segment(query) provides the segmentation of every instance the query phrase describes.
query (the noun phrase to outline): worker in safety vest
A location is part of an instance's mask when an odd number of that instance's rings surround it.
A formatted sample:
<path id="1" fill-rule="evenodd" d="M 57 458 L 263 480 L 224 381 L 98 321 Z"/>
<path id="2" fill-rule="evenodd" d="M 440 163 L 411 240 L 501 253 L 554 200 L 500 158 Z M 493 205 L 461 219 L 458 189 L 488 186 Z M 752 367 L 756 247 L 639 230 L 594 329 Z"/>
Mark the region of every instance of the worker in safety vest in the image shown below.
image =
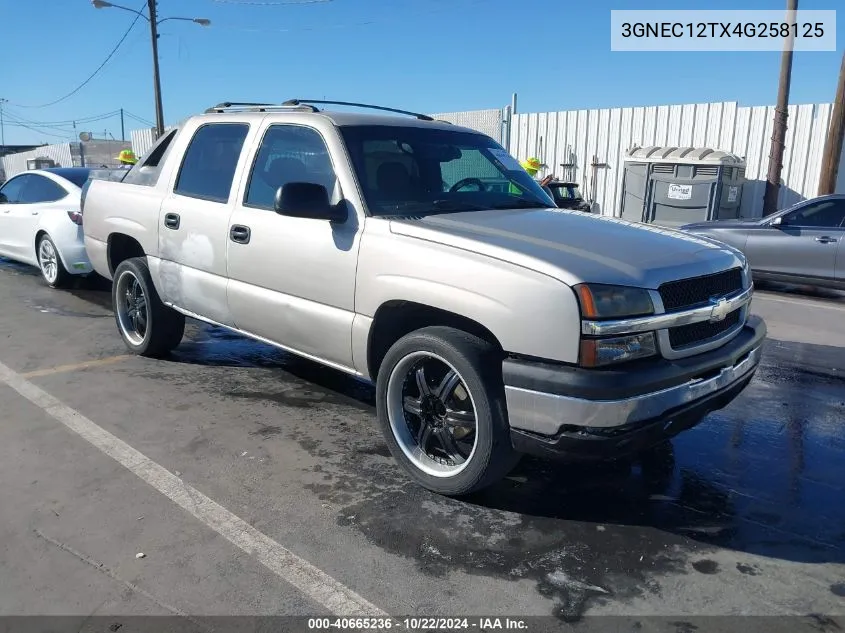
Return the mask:
<path id="1" fill-rule="evenodd" d="M 123 149 L 115 159 L 120 163 L 120 169 L 131 169 L 137 162 L 137 157 L 131 149 Z"/>
<path id="2" fill-rule="evenodd" d="M 538 184 L 542 187 L 551 195 L 551 193 L 547 188 L 548 183 L 554 179 L 554 175 L 550 175 L 538 180 L 536 176 L 538 172 L 543 166 L 542 162 L 537 157 L 531 157 L 520 162 L 520 166 L 533 178 L 537 180 Z M 519 194 L 521 190 L 516 185 L 511 184 L 509 188 L 509 193 Z"/>

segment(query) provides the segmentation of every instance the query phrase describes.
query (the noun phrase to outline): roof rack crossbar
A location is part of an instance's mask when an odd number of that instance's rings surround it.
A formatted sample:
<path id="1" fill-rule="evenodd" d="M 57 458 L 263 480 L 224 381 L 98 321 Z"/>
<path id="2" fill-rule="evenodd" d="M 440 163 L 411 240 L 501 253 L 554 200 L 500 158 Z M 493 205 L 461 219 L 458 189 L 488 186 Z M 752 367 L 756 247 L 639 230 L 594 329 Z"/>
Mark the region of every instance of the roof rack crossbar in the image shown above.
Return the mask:
<path id="1" fill-rule="evenodd" d="M 398 109 L 388 107 L 369 104 L 349 102 L 321 100 L 301 99 L 291 99 L 284 102 L 283 105 L 290 106 L 296 106 L 314 104 L 347 106 L 364 108 L 390 112 L 412 116 L 420 120 L 429 121 L 435 121 L 431 116 L 419 113 Z"/>
<path id="2" fill-rule="evenodd" d="M 318 112 L 319 110 L 313 106 L 306 104 L 298 105 L 262 103 L 238 102 L 224 102 L 205 110 L 205 113 L 220 113 L 235 110 L 240 110 L 262 112 L 273 110 L 290 110 L 294 109 L 303 110 L 307 110 L 313 112 Z"/>

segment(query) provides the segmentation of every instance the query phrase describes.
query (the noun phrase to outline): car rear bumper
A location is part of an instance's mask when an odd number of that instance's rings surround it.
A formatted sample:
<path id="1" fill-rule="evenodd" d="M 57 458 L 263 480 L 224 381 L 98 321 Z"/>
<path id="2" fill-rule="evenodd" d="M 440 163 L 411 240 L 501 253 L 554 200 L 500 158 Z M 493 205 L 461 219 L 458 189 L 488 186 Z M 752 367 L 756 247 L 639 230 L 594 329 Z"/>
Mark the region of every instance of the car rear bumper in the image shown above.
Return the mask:
<path id="1" fill-rule="evenodd" d="M 71 245 L 64 245 L 61 249 L 61 254 L 65 267 L 70 274 L 78 275 L 89 274 L 94 270 L 85 248 L 84 244 L 73 244 Z"/>
<path id="2" fill-rule="evenodd" d="M 748 385 L 759 364 L 767 328 L 761 318 L 752 316 L 738 335 L 720 348 L 691 357 L 629 365 L 626 369 L 594 370 L 509 359 L 504 362 L 503 371 L 512 443 L 520 452 L 579 459 L 598 459 L 621 456 L 647 448 L 697 424 L 707 413 L 725 407 Z"/>

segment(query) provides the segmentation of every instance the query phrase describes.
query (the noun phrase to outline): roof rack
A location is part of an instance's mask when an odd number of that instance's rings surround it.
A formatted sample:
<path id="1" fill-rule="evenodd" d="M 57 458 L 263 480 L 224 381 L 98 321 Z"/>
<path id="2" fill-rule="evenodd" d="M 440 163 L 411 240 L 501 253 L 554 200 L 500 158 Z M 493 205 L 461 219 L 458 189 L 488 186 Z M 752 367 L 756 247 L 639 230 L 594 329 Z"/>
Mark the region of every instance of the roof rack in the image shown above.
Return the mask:
<path id="1" fill-rule="evenodd" d="M 305 104 L 292 105 L 287 103 L 281 104 L 238 102 L 223 102 L 205 110 L 205 113 L 221 113 L 231 111 L 244 111 L 265 112 L 273 110 L 295 110 L 315 112 L 320 112 L 316 107 Z"/>
<path id="2" fill-rule="evenodd" d="M 306 106 L 311 104 L 332 105 L 349 106 L 390 112 L 412 116 L 420 120 L 429 121 L 434 121 L 433 117 L 424 114 L 403 110 L 376 105 L 350 102 L 321 100 L 299 99 L 291 99 L 281 104 L 284 106 L 294 107 L 301 106 Z"/>

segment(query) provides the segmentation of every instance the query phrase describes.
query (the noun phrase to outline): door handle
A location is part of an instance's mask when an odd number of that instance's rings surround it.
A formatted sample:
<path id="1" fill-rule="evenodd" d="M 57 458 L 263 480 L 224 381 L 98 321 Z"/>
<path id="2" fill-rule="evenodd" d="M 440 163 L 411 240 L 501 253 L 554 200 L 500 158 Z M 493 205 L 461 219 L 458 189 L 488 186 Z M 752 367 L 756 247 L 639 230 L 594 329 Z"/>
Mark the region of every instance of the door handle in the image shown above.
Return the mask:
<path id="1" fill-rule="evenodd" d="M 31 214 L 34 215 L 38 215 L 39 213 L 39 211 L 32 211 Z"/>
<path id="2" fill-rule="evenodd" d="M 230 229 L 230 239 L 234 242 L 245 244 L 249 243 L 251 235 L 251 231 L 249 227 L 242 225 L 232 225 Z"/>
<path id="3" fill-rule="evenodd" d="M 838 241 L 836 240 L 838 239 L 827 236 L 826 236 L 815 237 L 815 241 L 825 244 L 830 243 L 834 243 Z"/>
<path id="4" fill-rule="evenodd" d="M 171 229 L 178 229 L 180 225 L 180 218 L 179 214 L 171 213 L 166 213 L 164 219 L 164 226 Z"/>

